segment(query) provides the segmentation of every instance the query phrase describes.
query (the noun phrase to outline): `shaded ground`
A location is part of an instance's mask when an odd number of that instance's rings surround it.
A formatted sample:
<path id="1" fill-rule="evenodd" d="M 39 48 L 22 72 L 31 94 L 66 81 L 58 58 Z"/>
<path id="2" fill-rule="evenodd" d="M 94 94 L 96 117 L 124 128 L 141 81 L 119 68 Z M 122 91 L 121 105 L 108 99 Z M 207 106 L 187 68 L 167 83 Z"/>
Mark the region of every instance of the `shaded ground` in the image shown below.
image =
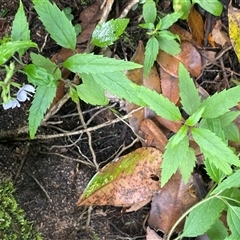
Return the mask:
<path id="1" fill-rule="evenodd" d="M 149 210 L 148 206 L 134 213 L 128 214 L 121 214 L 121 209 L 108 207 L 97 207 L 92 209 L 76 207 L 76 202 L 80 195 L 95 172 L 94 167 L 88 166 L 92 156 L 89 147 L 87 134 L 74 136 L 61 138 L 27 141 L 26 135 L 22 135 L 18 140 L 14 139 L 0 143 L 0 168 L 1 178 L 10 178 L 14 181 L 20 204 L 25 211 L 29 219 L 33 221 L 37 229 L 42 233 L 43 239 L 61 239 L 68 240 L 79 239 L 84 240 L 97 239 L 101 240 L 134 239 L 145 239 L 144 223 Z M 98 163 L 102 163 L 101 168 L 107 162 L 113 159 L 120 149 L 132 143 L 135 137 L 130 128 L 122 121 L 91 132 L 93 148 L 97 157 Z M 63 121 L 59 125 L 50 124 L 40 128 L 39 135 L 49 135 L 55 133 L 60 133 L 62 129 L 70 131 L 77 129 L 81 126 L 76 107 L 73 103 L 67 102 L 59 113 L 50 122 Z M 45 43 L 46 32 L 32 10 L 31 2 L 24 0 L 24 6 L 29 18 L 33 41 L 37 42 L 40 47 L 44 46 L 42 53 L 50 58 L 59 48 L 49 37 Z M 23 104 L 21 108 L 5 111 L 0 107 L 0 135 L 3 131 L 16 129 L 27 125 L 27 112 L 30 106 L 30 102 Z M 0 10 L 7 8 L 9 12 L 2 24 L 1 38 L 9 29 L 18 5 L 18 0 L 8 1 L 0 0 Z M 66 1 L 56 0 L 57 5 L 61 8 L 70 6 L 75 13 L 81 11 L 90 1 L 84 5 L 77 1 Z M 112 119 L 113 115 L 108 109 L 94 117 L 91 127 Z M 201 83 L 209 93 L 224 88 L 221 84 L 217 85 L 208 81 Z M 89 112 L 93 107 L 84 104 L 80 107 L 83 109 L 85 122 L 99 109 Z M 216 68 L 215 73 L 205 72 L 202 78 L 209 79 L 214 79 L 220 69 Z M 27 80 L 20 75 L 18 82 L 24 82 Z M 124 55 L 123 51 L 119 46 L 119 55 Z M 236 59 L 234 53 L 230 52 L 234 60 Z M 238 65 L 233 70 L 238 71 Z"/>

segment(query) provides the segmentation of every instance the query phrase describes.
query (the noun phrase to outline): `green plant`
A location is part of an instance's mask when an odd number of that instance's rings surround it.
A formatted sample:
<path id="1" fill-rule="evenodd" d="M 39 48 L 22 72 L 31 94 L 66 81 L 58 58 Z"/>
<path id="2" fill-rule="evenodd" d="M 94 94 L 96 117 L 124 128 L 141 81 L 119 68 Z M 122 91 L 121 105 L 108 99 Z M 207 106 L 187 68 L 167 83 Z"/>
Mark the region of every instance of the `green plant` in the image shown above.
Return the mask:
<path id="1" fill-rule="evenodd" d="M 15 240 L 19 239 L 28 240 L 42 240 L 41 236 L 34 230 L 32 224 L 26 220 L 24 212 L 18 205 L 14 196 L 15 191 L 12 183 L 8 181 L 0 181 L 0 203 L 1 201 L 0 210 L 0 239 L 9 240 Z"/>

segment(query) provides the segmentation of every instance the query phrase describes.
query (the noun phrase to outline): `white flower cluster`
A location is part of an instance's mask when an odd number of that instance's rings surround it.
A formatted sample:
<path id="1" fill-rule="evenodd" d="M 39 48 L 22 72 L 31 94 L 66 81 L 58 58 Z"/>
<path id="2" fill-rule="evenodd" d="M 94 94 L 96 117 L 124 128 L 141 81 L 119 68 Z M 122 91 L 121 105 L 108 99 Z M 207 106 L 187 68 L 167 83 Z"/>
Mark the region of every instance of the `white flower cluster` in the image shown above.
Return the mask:
<path id="1" fill-rule="evenodd" d="M 31 99 L 27 96 L 34 96 L 30 93 L 35 93 L 35 89 L 32 85 L 26 84 L 18 90 L 17 94 L 17 98 L 16 99 L 14 98 L 10 99 L 9 102 L 5 103 L 3 103 L 3 108 L 6 110 L 10 108 L 20 107 L 20 103 L 18 102 L 26 102 L 24 101 L 29 100 Z"/>

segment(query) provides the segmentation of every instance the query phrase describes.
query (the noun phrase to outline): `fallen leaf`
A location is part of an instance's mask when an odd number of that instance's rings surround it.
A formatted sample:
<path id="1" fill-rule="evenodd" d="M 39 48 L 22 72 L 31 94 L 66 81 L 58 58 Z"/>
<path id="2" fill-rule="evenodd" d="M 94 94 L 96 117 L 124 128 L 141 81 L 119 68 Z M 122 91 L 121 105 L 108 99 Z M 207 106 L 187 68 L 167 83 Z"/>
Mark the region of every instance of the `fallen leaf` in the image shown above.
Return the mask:
<path id="1" fill-rule="evenodd" d="M 178 131 L 181 127 L 182 126 L 182 122 L 180 121 L 172 121 L 165 119 L 160 116 L 156 116 L 156 120 L 162 125 L 168 129 L 175 133 L 178 132 Z"/>
<path id="2" fill-rule="evenodd" d="M 222 46 L 223 47 L 226 43 L 230 43 L 230 39 L 227 35 L 227 33 L 222 30 L 222 24 L 221 20 L 217 20 L 215 25 L 213 29 L 212 30 L 212 37 L 215 43 L 216 43 Z"/>
<path id="3" fill-rule="evenodd" d="M 146 240 L 163 240 L 163 238 L 162 238 L 153 230 L 149 227 L 147 227 L 147 229 L 146 234 L 147 232 L 146 236 Z"/>
<path id="4" fill-rule="evenodd" d="M 164 134 L 161 130 L 153 121 L 149 119 L 145 119 L 141 124 L 141 130 L 145 133 L 146 145 L 158 148 L 160 151 L 164 152 L 165 148 L 165 147 L 167 144 L 168 140 Z"/>
<path id="5" fill-rule="evenodd" d="M 188 16 L 188 25 L 192 33 L 192 37 L 196 44 L 201 47 L 203 46 L 204 32 L 204 25 L 202 17 L 194 7 L 195 6 L 193 6 L 190 11 L 189 15 Z"/>
<path id="6" fill-rule="evenodd" d="M 149 226 L 157 231 L 161 231 L 166 234 L 170 231 L 171 228 L 183 213 L 196 203 L 198 199 L 195 195 L 195 188 L 193 184 L 193 177 L 190 178 L 187 184 L 184 184 L 180 173 L 178 172 L 173 175 L 169 181 L 152 199 L 151 209 L 148 222 Z M 181 231 L 183 226 L 183 222 L 174 230 L 177 232 Z"/>
<path id="7" fill-rule="evenodd" d="M 108 164 L 92 178 L 82 195 L 77 203 L 78 206 L 87 205 L 110 205 L 126 207 L 130 207 L 135 204 L 148 200 L 150 201 L 152 196 L 158 191 L 160 187 L 159 183 L 160 167 L 162 160 L 162 152 L 157 149 L 148 147 L 149 148 L 143 147 L 145 148 L 140 148 Z"/>
<path id="8" fill-rule="evenodd" d="M 169 29 L 169 32 L 170 30 L 173 34 L 177 34 L 180 37 L 181 41 L 185 41 L 183 40 L 191 42 L 193 41 L 192 38 L 192 34 L 186 30 L 182 28 L 177 24 L 173 24 Z"/>
<path id="9" fill-rule="evenodd" d="M 240 61 L 240 21 L 239 23 L 240 15 L 240 10 L 232 6 L 232 1 L 230 1 L 228 8 L 229 29 L 229 33 L 232 45 L 234 49 L 239 61 Z"/>
<path id="10" fill-rule="evenodd" d="M 187 69 L 194 77 L 198 77 L 201 73 L 202 67 L 201 56 L 198 51 L 190 42 L 186 41 L 182 41 L 181 44 L 181 51 L 178 55 L 172 56 L 160 50 L 157 59 L 158 64 L 167 72 L 173 76 L 178 78 L 178 70 L 179 62 L 182 62 L 183 64 Z"/>

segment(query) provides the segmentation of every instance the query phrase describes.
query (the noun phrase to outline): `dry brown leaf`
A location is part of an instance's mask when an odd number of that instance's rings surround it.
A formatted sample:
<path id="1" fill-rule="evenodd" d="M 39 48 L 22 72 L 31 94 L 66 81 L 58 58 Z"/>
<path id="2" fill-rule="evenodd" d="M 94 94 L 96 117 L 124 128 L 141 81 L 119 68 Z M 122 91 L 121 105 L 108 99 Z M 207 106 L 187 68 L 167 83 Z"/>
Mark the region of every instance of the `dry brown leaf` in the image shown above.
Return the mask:
<path id="1" fill-rule="evenodd" d="M 141 130 L 145 133 L 146 145 L 148 146 L 152 146 L 157 148 L 164 153 L 165 147 L 167 144 L 168 140 L 164 134 L 161 130 L 153 121 L 149 119 L 145 119 L 141 124 Z"/>
<path id="2" fill-rule="evenodd" d="M 204 32 L 204 25 L 202 17 L 194 7 L 192 7 L 188 16 L 188 25 L 192 33 L 192 37 L 196 44 L 201 47 L 203 46 Z"/>
<path id="3" fill-rule="evenodd" d="M 163 238 L 162 238 L 153 230 L 149 227 L 147 227 L 147 229 L 146 234 L 147 232 L 146 236 L 146 240 L 163 240 Z"/>
<path id="4" fill-rule="evenodd" d="M 130 207 L 135 204 L 148 200 L 150 201 L 152 196 L 160 189 L 158 178 L 160 174 L 160 165 L 162 161 L 162 152 L 155 148 L 140 148 L 108 164 L 92 178 L 77 204 L 78 206 L 87 205 L 110 205 L 126 207 Z"/>
<path id="5" fill-rule="evenodd" d="M 180 121 L 172 121 L 165 119 L 160 116 L 156 116 L 156 120 L 162 125 L 168 129 L 175 133 L 178 132 L 178 131 L 181 127 L 182 126 L 182 122 Z"/>
<path id="6" fill-rule="evenodd" d="M 222 24 L 221 20 L 217 20 L 215 25 L 213 29 L 212 30 L 212 36 L 215 42 L 216 43 L 222 46 L 222 47 L 227 43 L 231 43 L 230 39 L 227 35 L 227 33 L 222 30 Z"/>
<path id="7" fill-rule="evenodd" d="M 178 172 L 172 176 L 168 183 L 152 198 L 152 202 L 150 214 L 148 222 L 149 226 L 154 229 L 159 230 L 167 234 L 171 228 L 183 213 L 187 210 L 199 200 L 195 195 L 195 188 L 193 184 L 193 178 L 191 177 L 188 183 L 184 184 L 180 173 Z M 183 224 L 182 222 L 175 230 L 178 232 L 182 230 Z"/>
<path id="8" fill-rule="evenodd" d="M 143 78 L 143 70 L 142 68 L 138 69 L 130 70 L 127 72 L 127 76 L 130 80 L 139 85 L 143 85 L 147 87 L 160 93 L 161 89 L 160 88 L 160 79 L 157 70 L 155 66 L 153 66 L 147 78 Z M 145 108 L 138 111 L 134 113 L 129 117 L 129 121 L 131 126 L 137 134 L 143 137 L 143 135 L 140 129 L 141 122 L 146 118 L 153 118 L 156 114 L 150 109 L 146 107 Z M 133 56 L 131 60 L 132 61 L 136 63 L 143 64 L 144 60 L 144 46 L 142 41 L 139 41 L 139 44 L 134 55 Z M 136 105 L 132 103 L 127 102 L 126 105 L 127 112 L 129 112 L 139 107 L 139 106 Z"/>
<path id="9" fill-rule="evenodd" d="M 180 37 L 181 41 L 187 40 L 186 41 L 192 42 L 192 34 L 190 33 L 186 30 L 182 28 L 178 25 L 177 24 L 173 24 L 169 29 L 173 34 L 177 34 Z"/>

